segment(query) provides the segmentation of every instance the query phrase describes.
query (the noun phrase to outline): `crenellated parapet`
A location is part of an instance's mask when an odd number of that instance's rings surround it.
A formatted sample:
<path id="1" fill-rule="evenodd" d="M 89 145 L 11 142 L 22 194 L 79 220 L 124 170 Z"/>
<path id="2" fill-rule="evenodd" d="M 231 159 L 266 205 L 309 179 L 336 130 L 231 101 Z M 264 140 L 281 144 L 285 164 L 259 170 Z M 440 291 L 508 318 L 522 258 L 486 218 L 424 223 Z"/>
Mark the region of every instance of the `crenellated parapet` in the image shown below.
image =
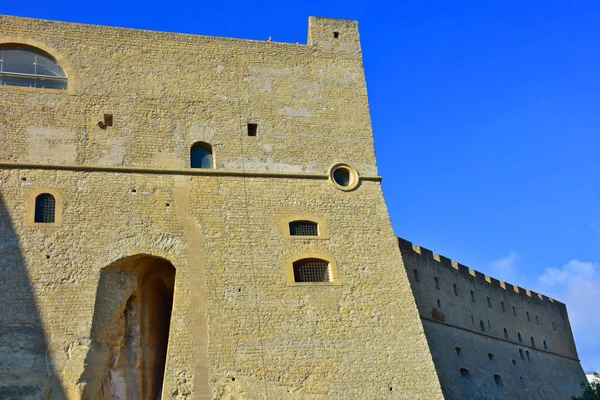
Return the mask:
<path id="1" fill-rule="evenodd" d="M 552 298 L 525 288 L 502 281 L 484 274 L 439 254 L 435 254 L 430 250 L 421 246 L 414 245 L 409 241 L 398 237 L 398 243 L 404 257 L 412 255 L 433 266 L 437 265 L 453 269 L 464 276 L 486 284 L 493 288 L 495 288 L 526 297 L 536 301 L 546 302 L 556 307 L 561 307 L 566 313 L 566 308 L 565 304 Z"/>

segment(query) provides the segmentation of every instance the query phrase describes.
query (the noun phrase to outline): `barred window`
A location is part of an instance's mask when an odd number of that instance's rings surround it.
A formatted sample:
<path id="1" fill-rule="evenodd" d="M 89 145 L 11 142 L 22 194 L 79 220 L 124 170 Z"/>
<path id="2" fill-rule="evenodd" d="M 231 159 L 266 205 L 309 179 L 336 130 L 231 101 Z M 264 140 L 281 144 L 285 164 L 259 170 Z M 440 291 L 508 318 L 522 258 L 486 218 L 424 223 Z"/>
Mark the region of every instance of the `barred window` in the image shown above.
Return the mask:
<path id="1" fill-rule="evenodd" d="M 293 221 L 289 223 L 290 235 L 295 236 L 318 236 L 319 234 L 318 227 L 318 223 L 310 221 Z"/>
<path id="2" fill-rule="evenodd" d="M 35 213 L 34 222 L 39 223 L 55 223 L 55 206 L 56 202 L 54 197 L 51 194 L 45 193 L 36 196 L 35 207 Z"/>
<path id="3" fill-rule="evenodd" d="M 321 259 L 311 258 L 299 260 L 293 263 L 294 276 L 295 282 L 331 282 L 329 262 Z"/>
<path id="4" fill-rule="evenodd" d="M 47 53 L 34 47 L 20 44 L 4 44 L 0 46 L 0 85 L 5 85 L 66 90 L 68 85 L 66 73 L 64 71 L 53 57 Z"/>

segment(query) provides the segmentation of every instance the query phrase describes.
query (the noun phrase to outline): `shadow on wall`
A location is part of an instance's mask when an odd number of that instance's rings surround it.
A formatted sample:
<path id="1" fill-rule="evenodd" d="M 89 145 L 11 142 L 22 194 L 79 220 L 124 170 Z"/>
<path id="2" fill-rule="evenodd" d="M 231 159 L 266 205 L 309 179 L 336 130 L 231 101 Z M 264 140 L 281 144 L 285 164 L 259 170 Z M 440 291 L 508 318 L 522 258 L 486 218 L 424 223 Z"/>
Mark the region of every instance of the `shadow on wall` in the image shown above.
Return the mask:
<path id="1" fill-rule="evenodd" d="M 65 399 L 65 394 L 60 382 L 56 376 L 49 353 L 46 338 L 37 308 L 32 288 L 19 244 L 19 238 L 12 224 L 10 216 L 0 194 L 0 399 L 38 400 L 43 399 Z"/>
<path id="2" fill-rule="evenodd" d="M 92 346 L 86 357 L 84 371 L 79 382 L 83 389 L 83 398 L 104 400 L 115 399 L 156 399 L 161 398 L 167 352 L 175 279 L 175 267 L 165 260 L 147 255 L 137 255 L 126 258 L 104 268 L 101 272 L 96 297 L 92 328 Z"/>

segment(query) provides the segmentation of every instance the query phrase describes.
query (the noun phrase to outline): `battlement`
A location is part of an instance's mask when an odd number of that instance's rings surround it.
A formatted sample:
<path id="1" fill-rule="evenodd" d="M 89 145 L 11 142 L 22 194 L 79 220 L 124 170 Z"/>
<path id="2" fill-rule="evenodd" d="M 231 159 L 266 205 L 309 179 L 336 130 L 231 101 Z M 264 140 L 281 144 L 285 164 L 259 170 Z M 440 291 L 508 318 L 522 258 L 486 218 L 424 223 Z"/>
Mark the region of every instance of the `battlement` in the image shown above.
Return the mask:
<path id="1" fill-rule="evenodd" d="M 552 298 L 536 292 L 493 278 L 443 256 L 433 253 L 430 249 L 415 245 L 411 242 L 398 237 L 398 242 L 402 255 L 413 255 L 426 262 L 433 263 L 455 270 L 460 274 L 476 281 L 479 281 L 494 287 L 542 302 L 548 302 L 555 306 L 558 306 L 566 310 L 565 304 Z"/>

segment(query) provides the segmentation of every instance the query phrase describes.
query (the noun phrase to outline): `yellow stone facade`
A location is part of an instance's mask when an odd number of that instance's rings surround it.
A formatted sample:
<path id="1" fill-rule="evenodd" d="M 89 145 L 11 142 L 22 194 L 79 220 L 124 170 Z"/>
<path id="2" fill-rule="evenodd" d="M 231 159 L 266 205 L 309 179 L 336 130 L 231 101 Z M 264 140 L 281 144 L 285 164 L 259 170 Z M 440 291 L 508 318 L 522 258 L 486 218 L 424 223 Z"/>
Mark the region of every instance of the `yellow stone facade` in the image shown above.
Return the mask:
<path id="1" fill-rule="evenodd" d="M 151 398 L 162 393 L 162 399 L 441 399 L 443 395 L 382 194 L 375 157 L 358 28 L 355 21 L 310 18 L 308 45 L 240 40 L 121 29 L 0 16 L 0 44 L 17 43 L 34 46 L 53 56 L 68 75 L 67 91 L 0 85 L 0 398 L 101 399 Z M 323 284 L 294 284 L 289 265 L 300 256 L 329 260 L 335 279 Z M 57 220 L 51 224 L 33 222 L 35 199 L 41 192 L 55 195 Z M 214 158 L 214 169 L 190 169 L 190 147 L 199 140 L 211 145 Z M 285 225 L 296 218 L 320 222 L 319 237 L 290 236 Z M 162 386 L 157 357 L 149 349 L 161 340 L 158 333 L 167 320 L 168 346 Z M 341 163 L 351 167 L 352 190 L 343 190 L 329 179 L 331 166 Z M 172 298 L 172 313 L 162 315 L 163 299 Z M 247 136 L 247 123 L 258 124 L 258 136 Z M 113 116 L 113 126 L 103 126 L 105 113 Z"/>

